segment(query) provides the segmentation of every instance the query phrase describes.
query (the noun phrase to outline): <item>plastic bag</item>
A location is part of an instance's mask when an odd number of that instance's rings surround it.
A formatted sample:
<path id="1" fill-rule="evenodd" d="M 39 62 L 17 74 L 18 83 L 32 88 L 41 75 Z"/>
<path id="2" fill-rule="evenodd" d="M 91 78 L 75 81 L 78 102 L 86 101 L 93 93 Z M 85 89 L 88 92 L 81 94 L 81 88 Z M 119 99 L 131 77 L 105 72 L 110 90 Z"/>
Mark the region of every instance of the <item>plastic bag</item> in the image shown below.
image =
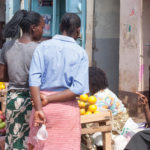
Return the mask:
<path id="1" fill-rule="evenodd" d="M 46 129 L 46 125 L 45 127 L 44 123 L 38 131 L 36 137 L 38 140 L 46 140 L 48 137 L 48 133 Z"/>
<path id="2" fill-rule="evenodd" d="M 135 133 L 133 131 L 138 128 L 138 124 L 133 121 L 132 118 L 129 118 L 126 122 L 122 130 L 121 136 L 122 135 L 127 136 L 125 135 L 129 132 L 133 132 L 131 136 Z"/>
<path id="3" fill-rule="evenodd" d="M 94 144 L 98 146 L 102 146 L 103 145 L 102 134 L 101 132 L 97 132 L 93 134 L 92 137 L 94 141 Z"/>
<path id="4" fill-rule="evenodd" d="M 124 150 L 124 149 L 129 141 L 130 140 L 126 139 L 123 135 L 117 135 L 119 136 L 115 136 L 113 139 L 114 143 L 112 147 L 113 147 L 113 150 Z"/>

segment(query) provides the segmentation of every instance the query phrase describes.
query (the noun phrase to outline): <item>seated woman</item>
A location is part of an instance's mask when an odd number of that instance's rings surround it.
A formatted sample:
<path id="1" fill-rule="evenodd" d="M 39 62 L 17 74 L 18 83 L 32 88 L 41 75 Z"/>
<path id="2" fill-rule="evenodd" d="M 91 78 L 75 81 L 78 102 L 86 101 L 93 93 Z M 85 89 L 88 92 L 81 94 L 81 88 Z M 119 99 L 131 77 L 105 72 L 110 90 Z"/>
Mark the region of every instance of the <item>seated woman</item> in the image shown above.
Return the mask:
<path id="1" fill-rule="evenodd" d="M 108 109 L 112 111 L 113 119 L 113 129 L 114 133 L 121 133 L 123 127 L 128 118 L 128 115 L 126 109 L 123 104 L 121 100 L 108 88 L 108 81 L 106 75 L 103 70 L 99 69 L 101 68 L 93 67 L 89 67 L 89 82 L 90 94 L 95 96 L 97 99 L 96 105 L 97 105 L 99 111 L 103 109 Z"/>
<path id="2" fill-rule="evenodd" d="M 126 147 L 125 150 L 150 150 L 150 129 L 146 129 L 146 130 L 141 131 L 134 135 L 129 142 Z M 149 105 L 147 97 L 142 94 L 138 92 L 136 92 L 139 96 L 139 101 L 138 99 L 139 104 L 143 105 L 145 115 L 148 126 L 149 128 L 150 126 L 150 112 Z"/>
<path id="3" fill-rule="evenodd" d="M 113 119 L 113 125 L 112 123 L 113 129 L 113 134 L 120 134 L 124 125 L 128 118 L 128 115 L 126 109 L 123 104 L 121 100 L 108 88 L 108 81 L 105 73 L 104 72 L 104 71 L 97 67 L 89 67 L 89 81 L 90 95 L 94 95 L 97 99 L 96 106 L 97 104 L 97 109 L 100 111 L 104 111 L 107 109 L 111 110 L 112 111 Z M 92 135 L 92 136 L 96 145 L 96 146 L 102 146 L 102 141 L 101 143 L 102 136 L 99 132 Z M 86 142 L 87 140 L 89 144 L 90 142 L 93 148 L 95 145 L 92 145 L 92 143 L 91 136 L 87 135 L 86 136 Z M 81 136 L 83 137 L 84 140 L 85 138 L 85 136 Z M 100 147 L 97 147 L 98 150 L 99 150 Z M 89 148 L 91 148 L 90 146 Z"/>

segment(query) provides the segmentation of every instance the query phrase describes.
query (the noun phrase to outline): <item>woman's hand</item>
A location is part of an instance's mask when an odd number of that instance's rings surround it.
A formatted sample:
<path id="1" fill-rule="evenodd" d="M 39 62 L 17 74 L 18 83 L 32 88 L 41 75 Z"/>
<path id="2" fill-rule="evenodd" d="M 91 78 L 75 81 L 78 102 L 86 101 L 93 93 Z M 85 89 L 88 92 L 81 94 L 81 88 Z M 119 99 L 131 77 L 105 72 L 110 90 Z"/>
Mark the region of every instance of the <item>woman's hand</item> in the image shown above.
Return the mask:
<path id="1" fill-rule="evenodd" d="M 43 94 L 40 94 L 40 96 L 42 103 L 42 107 L 46 106 L 48 103 L 47 96 Z"/>
<path id="2" fill-rule="evenodd" d="M 138 94 L 138 103 L 145 106 L 148 105 L 148 98 L 142 94 L 138 92 L 135 93 Z"/>
<path id="3" fill-rule="evenodd" d="M 41 110 L 37 111 L 35 111 L 34 118 L 34 126 L 40 126 L 41 124 L 45 124 L 46 122 L 46 117 L 43 111 Z"/>

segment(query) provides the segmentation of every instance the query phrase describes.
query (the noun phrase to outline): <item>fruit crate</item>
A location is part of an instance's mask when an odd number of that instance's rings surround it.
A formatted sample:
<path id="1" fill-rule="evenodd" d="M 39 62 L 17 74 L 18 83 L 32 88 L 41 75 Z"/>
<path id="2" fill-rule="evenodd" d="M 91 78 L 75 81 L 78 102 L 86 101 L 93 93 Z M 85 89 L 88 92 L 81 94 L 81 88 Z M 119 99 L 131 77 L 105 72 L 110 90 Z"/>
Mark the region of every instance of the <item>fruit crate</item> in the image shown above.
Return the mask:
<path id="1" fill-rule="evenodd" d="M 107 110 L 109 111 L 104 111 L 100 113 L 96 114 L 84 115 L 81 116 L 81 124 L 82 128 L 81 133 L 84 134 L 92 134 L 98 132 L 102 132 L 103 140 L 103 150 L 112 150 L 111 142 L 112 142 L 111 134 L 112 128 L 112 115 L 111 111 Z"/>

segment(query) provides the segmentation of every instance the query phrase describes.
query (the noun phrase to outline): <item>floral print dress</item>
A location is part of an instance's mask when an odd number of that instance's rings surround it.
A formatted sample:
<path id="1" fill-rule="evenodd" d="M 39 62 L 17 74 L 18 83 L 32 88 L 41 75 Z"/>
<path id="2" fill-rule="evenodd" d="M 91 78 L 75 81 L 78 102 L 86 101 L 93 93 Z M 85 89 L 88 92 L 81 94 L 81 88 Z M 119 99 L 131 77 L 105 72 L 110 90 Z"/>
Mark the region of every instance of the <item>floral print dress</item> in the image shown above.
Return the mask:
<path id="1" fill-rule="evenodd" d="M 10 89 L 7 94 L 6 107 L 6 133 L 5 146 L 5 150 L 27 150 L 27 143 L 29 132 L 29 119 L 32 108 L 32 103 L 31 103 L 29 91 L 24 91 L 14 90 L 12 93 Z"/>
<path id="2" fill-rule="evenodd" d="M 124 125 L 129 117 L 129 116 L 125 107 L 121 100 L 110 90 L 107 87 L 106 89 L 98 91 L 98 92 L 93 95 L 97 98 L 96 106 L 97 105 L 99 111 L 103 110 L 104 109 L 108 109 L 112 111 L 113 118 L 112 119 L 112 124 L 113 132 L 118 134 L 118 133 L 120 134 Z"/>

